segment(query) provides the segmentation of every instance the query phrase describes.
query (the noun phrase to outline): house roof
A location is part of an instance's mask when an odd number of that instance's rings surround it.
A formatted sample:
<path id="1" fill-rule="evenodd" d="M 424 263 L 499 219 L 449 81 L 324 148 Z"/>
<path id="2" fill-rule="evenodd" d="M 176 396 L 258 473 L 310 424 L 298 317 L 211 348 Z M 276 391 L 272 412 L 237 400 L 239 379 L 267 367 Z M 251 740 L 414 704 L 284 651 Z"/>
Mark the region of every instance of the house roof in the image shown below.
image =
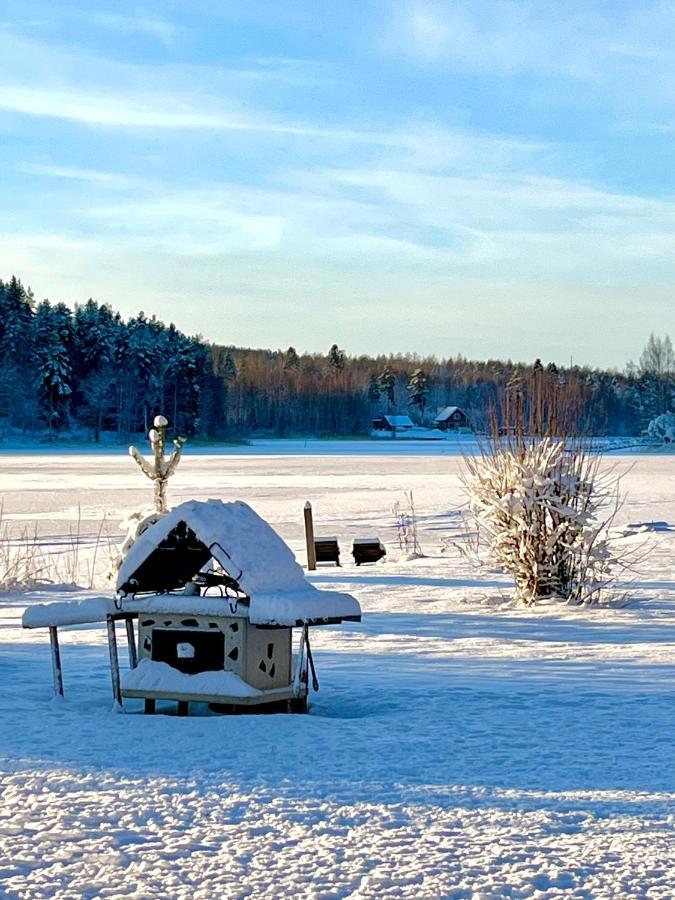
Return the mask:
<path id="1" fill-rule="evenodd" d="M 385 415 L 383 418 L 393 427 L 415 427 L 409 416 L 405 415 Z"/>
<path id="2" fill-rule="evenodd" d="M 307 581 L 291 550 L 273 528 L 245 503 L 238 501 L 227 503 L 212 499 L 207 501 L 188 501 L 174 508 L 139 536 L 129 550 L 118 573 L 117 593 L 130 593 L 128 586 L 153 553 L 183 527 L 187 525 L 209 554 L 239 585 L 241 589 L 250 599 L 249 618 L 255 624 L 290 625 L 329 619 L 335 620 L 360 617 L 359 603 L 348 594 L 319 590 Z M 196 554 L 194 576 L 204 566 L 203 555 Z M 211 607 L 215 597 L 193 598 L 199 606 L 199 599 L 208 600 Z M 123 601 L 125 607 L 134 601 Z M 153 603 L 149 597 L 143 603 Z"/>
<path id="3" fill-rule="evenodd" d="M 452 417 L 454 413 L 458 412 L 462 413 L 462 411 L 459 407 L 455 406 L 448 406 L 441 410 L 434 420 L 434 422 L 442 422 Z"/>

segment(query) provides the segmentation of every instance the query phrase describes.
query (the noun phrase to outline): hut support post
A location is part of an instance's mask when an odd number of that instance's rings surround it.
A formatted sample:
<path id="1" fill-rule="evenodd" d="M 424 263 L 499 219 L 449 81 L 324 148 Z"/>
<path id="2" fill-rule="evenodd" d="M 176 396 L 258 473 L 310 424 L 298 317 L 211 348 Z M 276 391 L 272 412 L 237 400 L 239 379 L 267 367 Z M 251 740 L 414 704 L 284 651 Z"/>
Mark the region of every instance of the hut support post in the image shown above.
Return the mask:
<path id="1" fill-rule="evenodd" d="M 58 631 L 56 626 L 50 626 L 49 629 L 54 689 L 55 696 L 64 697 L 63 679 L 61 664 L 60 649 L 58 639 Z"/>
<path id="2" fill-rule="evenodd" d="M 128 646 L 129 664 L 131 669 L 136 668 L 138 663 L 137 656 L 137 650 L 135 641 L 133 621 L 129 616 L 125 620 L 125 624 Z"/>
<path id="3" fill-rule="evenodd" d="M 316 552 L 314 538 L 313 516 L 311 503 L 307 501 L 304 508 L 304 519 L 307 554 L 307 566 L 309 571 L 316 570 Z"/>
<path id="4" fill-rule="evenodd" d="M 295 697 L 299 697 L 302 691 L 303 677 L 303 673 L 305 662 L 305 630 L 304 626 L 301 632 L 296 665 L 293 677 L 293 693 Z"/>
<path id="5" fill-rule="evenodd" d="M 113 696 L 115 704 L 121 707 L 122 703 L 121 688 L 119 666 L 119 661 L 114 618 L 110 614 L 107 618 L 107 630 L 111 672 Z"/>

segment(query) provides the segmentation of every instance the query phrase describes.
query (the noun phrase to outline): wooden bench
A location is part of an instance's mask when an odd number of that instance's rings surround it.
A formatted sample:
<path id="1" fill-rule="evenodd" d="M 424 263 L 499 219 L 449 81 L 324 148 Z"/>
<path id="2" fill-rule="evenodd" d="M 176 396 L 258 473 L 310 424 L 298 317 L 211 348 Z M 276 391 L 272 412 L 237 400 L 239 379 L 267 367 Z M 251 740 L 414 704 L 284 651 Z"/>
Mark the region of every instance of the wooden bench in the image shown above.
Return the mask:
<path id="1" fill-rule="evenodd" d="M 357 567 L 363 563 L 374 563 L 378 561 L 386 555 L 386 549 L 378 537 L 367 537 L 365 538 L 354 538 L 353 545 L 352 554 Z"/>
<path id="2" fill-rule="evenodd" d="M 331 536 L 329 537 L 314 537 L 314 544 L 317 563 L 333 563 L 339 567 L 340 565 L 340 551 L 337 537 Z"/>
<path id="3" fill-rule="evenodd" d="M 116 702 L 121 705 L 121 695 L 119 683 L 119 669 L 115 628 L 115 621 L 122 619 L 125 623 L 130 665 L 133 669 L 137 663 L 137 658 L 133 622 L 137 617 L 137 613 L 122 613 L 117 610 L 112 599 L 105 597 L 93 597 L 78 601 L 74 600 L 29 606 L 25 611 L 22 618 L 22 626 L 27 629 L 47 628 L 49 632 L 55 696 L 64 696 L 63 675 L 58 631 L 59 627 L 106 623 L 110 656 L 113 693 Z"/>

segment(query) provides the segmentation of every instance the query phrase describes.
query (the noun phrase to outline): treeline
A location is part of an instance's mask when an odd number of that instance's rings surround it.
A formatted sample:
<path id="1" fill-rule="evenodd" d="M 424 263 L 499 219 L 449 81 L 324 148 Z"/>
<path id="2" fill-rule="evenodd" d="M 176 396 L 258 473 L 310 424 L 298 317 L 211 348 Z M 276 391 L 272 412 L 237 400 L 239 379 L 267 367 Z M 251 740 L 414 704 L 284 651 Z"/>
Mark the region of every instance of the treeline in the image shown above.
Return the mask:
<path id="1" fill-rule="evenodd" d="M 652 337 L 638 364 L 621 373 L 586 368 L 515 364 L 509 361 L 423 358 L 413 355 L 351 357 L 334 344 L 326 354 L 299 354 L 294 348 L 272 351 L 219 346 L 181 332 L 142 312 L 126 321 L 108 305 L 89 300 L 72 310 L 63 303 L 38 302 L 16 277 L 0 284 L 0 419 L 7 428 L 54 435 L 78 428 L 98 440 L 103 432 L 115 432 L 121 439 L 147 429 L 155 413 L 164 412 L 176 432 L 213 438 L 258 435 L 356 435 L 369 433 L 372 419 L 386 413 L 408 413 L 419 422 L 429 422 L 441 406 L 456 405 L 466 412 L 474 428 L 482 430 L 516 398 L 529 396 L 526 386 L 535 377 L 556 385 L 556 401 L 585 433 L 638 435 L 653 417 L 669 408 L 675 386 L 669 341 Z"/>

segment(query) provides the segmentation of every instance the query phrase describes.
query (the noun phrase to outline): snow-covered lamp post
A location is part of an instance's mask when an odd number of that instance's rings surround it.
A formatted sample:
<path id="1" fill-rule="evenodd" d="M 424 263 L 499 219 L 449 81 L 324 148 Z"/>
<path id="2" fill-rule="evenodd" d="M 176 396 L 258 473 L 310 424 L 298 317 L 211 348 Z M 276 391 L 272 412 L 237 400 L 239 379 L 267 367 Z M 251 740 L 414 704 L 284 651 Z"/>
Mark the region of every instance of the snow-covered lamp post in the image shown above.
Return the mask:
<path id="1" fill-rule="evenodd" d="M 182 448 L 186 441 L 185 437 L 177 437 L 173 442 L 174 448 L 169 457 L 165 459 L 166 437 L 168 422 L 164 416 L 159 415 L 154 418 L 154 426 L 149 432 L 148 436 L 152 447 L 154 459 L 151 465 L 135 446 L 129 446 L 129 452 L 145 476 L 155 482 L 154 493 L 155 511 L 161 515 L 167 512 L 166 495 L 166 487 L 169 477 L 174 473 L 181 456 Z"/>

